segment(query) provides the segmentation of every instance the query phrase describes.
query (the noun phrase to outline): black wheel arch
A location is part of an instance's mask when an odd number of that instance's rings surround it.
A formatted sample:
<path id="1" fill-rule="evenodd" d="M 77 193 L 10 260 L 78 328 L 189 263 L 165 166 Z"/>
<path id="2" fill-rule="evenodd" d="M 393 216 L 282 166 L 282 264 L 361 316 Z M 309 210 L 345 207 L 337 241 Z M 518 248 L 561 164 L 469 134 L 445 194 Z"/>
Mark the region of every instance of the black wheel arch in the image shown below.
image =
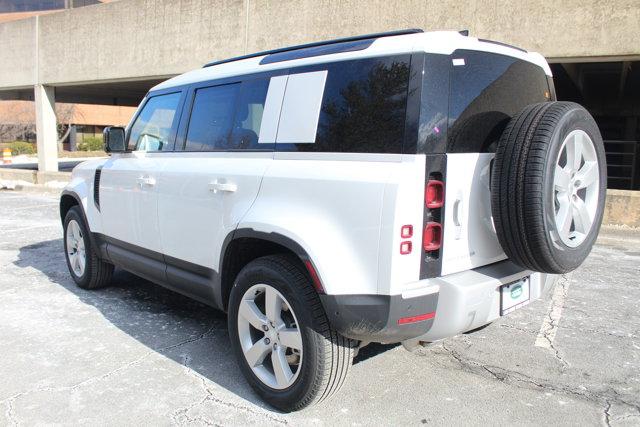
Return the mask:
<path id="1" fill-rule="evenodd" d="M 64 190 L 61 194 L 59 205 L 60 218 L 63 225 L 67 214 L 70 209 L 75 206 L 78 206 L 83 221 L 89 233 L 88 233 L 91 244 L 94 249 L 99 247 L 92 232 L 80 197 L 74 192 L 68 190 Z M 100 256 L 101 255 L 98 250 L 96 255 Z"/>
<path id="2" fill-rule="evenodd" d="M 304 248 L 296 241 L 279 233 L 258 231 L 251 228 L 238 228 L 227 235 L 223 243 L 220 258 L 220 282 L 217 288 L 215 297 L 224 311 L 228 311 L 228 305 L 231 289 L 238 274 L 243 267 L 253 260 L 264 256 L 285 253 L 293 255 L 307 275 L 319 293 L 323 293 L 322 282 L 314 263 Z"/>

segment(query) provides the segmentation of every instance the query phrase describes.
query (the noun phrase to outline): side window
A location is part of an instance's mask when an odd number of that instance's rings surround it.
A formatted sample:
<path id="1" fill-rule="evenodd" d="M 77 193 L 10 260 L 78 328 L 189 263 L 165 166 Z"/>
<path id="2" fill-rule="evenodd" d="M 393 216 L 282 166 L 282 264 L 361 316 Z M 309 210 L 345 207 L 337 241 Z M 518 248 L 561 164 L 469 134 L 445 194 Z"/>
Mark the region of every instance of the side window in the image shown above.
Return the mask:
<path id="1" fill-rule="evenodd" d="M 410 70 L 410 55 L 402 55 L 332 63 L 292 70 L 291 74 L 326 70 L 326 80 L 319 110 L 316 138 L 314 144 L 307 141 L 280 143 L 280 130 L 278 134 L 277 150 L 282 151 L 401 153 L 403 140 Z M 284 102 L 291 94 L 288 84 Z"/>
<path id="2" fill-rule="evenodd" d="M 128 144 L 130 149 L 134 150 L 149 151 L 164 151 L 173 149 L 174 141 L 172 139 L 176 124 L 176 110 L 180 102 L 181 92 L 171 93 L 172 94 L 154 96 L 148 99 L 140 113 L 133 124 L 130 131 Z"/>
<path id="3" fill-rule="evenodd" d="M 266 77 L 242 82 L 234 121 L 229 148 L 234 149 L 260 149 L 271 148 L 263 144 L 258 144 L 259 137 L 266 98 L 270 80 Z"/>
<path id="4" fill-rule="evenodd" d="M 185 151 L 214 151 L 256 149 L 269 149 L 268 144 L 259 143 L 259 138 L 266 98 L 270 82 L 269 78 L 258 78 L 249 80 L 243 82 L 196 89 L 188 127 L 185 147 Z"/>
<path id="5" fill-rule="evenodd" d="M 196 89 L 194 97 L 184 151 L 208 151 L 225 150 L 231 148 L 230 134 L 233 126 L 235 104 L 241 84 L 229 84 L 225 85 Z"/>
<path id="6" fill-rule="evenodd" d="M 510 119 L 527 105 L 550 100 L 549 87 L 545 73 L 540 67 L 526 61 L 508 56 L 484 52 L 457 50 L 452 55 L 451 90 L 449 108 L 449 126 L 447 152 L 494 152 L 499 138 Z"/>

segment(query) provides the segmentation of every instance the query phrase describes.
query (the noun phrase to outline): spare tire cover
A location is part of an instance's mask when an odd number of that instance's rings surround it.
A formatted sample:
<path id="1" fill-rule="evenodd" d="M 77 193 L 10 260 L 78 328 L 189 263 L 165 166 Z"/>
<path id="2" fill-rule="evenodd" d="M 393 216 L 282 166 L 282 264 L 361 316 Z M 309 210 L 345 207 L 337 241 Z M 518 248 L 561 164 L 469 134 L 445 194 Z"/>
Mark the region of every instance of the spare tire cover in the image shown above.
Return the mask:
<path id="1" fill-rule="evenodd" d="M 587 257 L 597 237 L 603 216 L 606 187 L 606 163 L 602 137 L 592 116 L 580 105 L 569 102 L 547 102 L 528 106 L 510 120 L 499 140 L 491 176 L 491 194 L 492 214 L 499 242 L 511 261 L 530 270 L 549 273 L 564 273 L 576 269 Z"/>

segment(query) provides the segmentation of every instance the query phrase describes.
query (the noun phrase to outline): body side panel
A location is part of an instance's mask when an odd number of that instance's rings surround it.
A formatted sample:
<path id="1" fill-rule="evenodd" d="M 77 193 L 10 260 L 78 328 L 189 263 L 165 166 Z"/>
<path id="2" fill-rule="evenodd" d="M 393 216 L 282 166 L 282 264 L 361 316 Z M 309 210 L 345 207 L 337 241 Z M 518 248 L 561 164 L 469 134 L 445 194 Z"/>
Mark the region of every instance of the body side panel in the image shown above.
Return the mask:
<path id="1" fill-rule="evenodd" d="M 378 293 L 386 295 L 393 295 L 401 293 L 405 285 L 419 280 L 422 249 L 423 212 L 425 173 L 425 155 L 405 155 L 401 155 L 401 162 L 394 165 L 385 186 L 380 234 L 378 274 Z M 401 238 L 401 230 L 404 225 L 410 225 L 413 229 L 411 238 Z M 400 250 L 402 242 L 411 242 L 411 253 L 402 255 Z"/>
<path id="2" fill-rule="evenodd" d="M 400 155 L 317 153 L 276 153 L 272 164 L 265 174 L 260 192 L 254 204 L 240 224 L 239 228 L 251 228 L 259 232 L 280 234 L 298 243 L 313 261 L 327 294 L 377 294 L 378 248 L 384 189 L 389 176 L 402 159 Z"/>

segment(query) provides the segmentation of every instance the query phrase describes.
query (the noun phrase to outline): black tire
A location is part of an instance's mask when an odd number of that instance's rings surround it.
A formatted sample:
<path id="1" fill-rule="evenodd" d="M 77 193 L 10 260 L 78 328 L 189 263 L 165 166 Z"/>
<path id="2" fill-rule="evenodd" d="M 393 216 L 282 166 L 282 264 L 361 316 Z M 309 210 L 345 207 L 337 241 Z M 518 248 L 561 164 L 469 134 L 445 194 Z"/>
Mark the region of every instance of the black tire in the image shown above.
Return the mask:
<path id="1" fill-rule="evenodd" d="M 231 342 L 241 370 L 249 383 L 261 398 L 274 407 L 286 412 L 295 411 L 328 399 L 342 386 L 352 363 L 355 347 L 355 342 L 342 336 L 331 328 L 319 298 L 306 273 L 295 259 L 286 255 L 273 255 L 256 259 L 244 267 L 237 277 L 232 289 L 229 302 L 228 326 Z M 239 305 L 243 296 L 248 289 L 257 284 L 266 284 L 274 288 L 286 298 L 297 318 L 302 335 L 303 356 L 298 377 L 287 389 L 275 389 L 268 386 L 255 375 L 246 360 L 239 341 L 238 322 Z"/>
<path id="2" fill-rule="evenodd" d="M 606 163 L 603 143 L 598 127 L 589 113 L 580 105 L 569 102 L 548 102 L 528 106 L 511 120 L 501 137 L 497 149 L 491 179 L 491 192 L 492 212 L 498 239 L 507 256 L 515 263 L 530 270 L 556 274 L 569 272 L 577 268 L 589 254 L 598 234 L 604 210 L 606 183 Z M 591 228 L 581 243 L 573 248 L 561 240 L 555 220 L 556 206 L 554 186 L 554 173 L 564 139 L 574 130 L 582 130 L 588 135 L 594 145 L 599 171 L 599 190 L 596 210 Z"/>
<path id="3" fill-rule="evenodd" d="M 92 247 L 88 229 L 85 223 L 79 207 L 75 206 L 70 208 L 65 217 L 63 231 L 65 257 L 69 271 L 73 279 L 80 288 L 85 289 L 96 289 L 108 286 L 111 282 L 114 266 L 102 260 L 97 256 L 95 248 Z M 82 275 L 77 275 L 71 265 L 67 248 L 67 229 L 71 221 L 75 221 L 79 226 L 81 231 L 85 249 L 85 268 Z"/>

